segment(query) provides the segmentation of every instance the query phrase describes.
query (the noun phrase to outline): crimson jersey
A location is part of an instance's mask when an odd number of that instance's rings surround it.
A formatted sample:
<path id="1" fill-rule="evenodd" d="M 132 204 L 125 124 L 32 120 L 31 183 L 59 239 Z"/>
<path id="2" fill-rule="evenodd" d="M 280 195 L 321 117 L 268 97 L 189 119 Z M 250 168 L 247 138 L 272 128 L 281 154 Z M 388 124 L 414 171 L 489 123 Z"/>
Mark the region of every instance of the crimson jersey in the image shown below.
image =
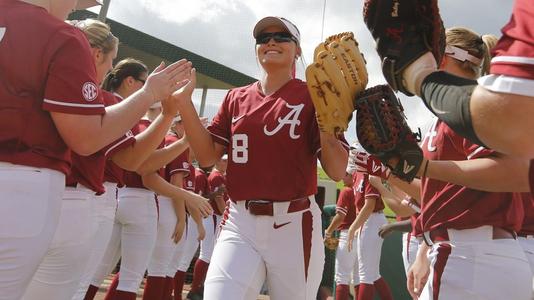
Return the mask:
<path id="1" fill-rule="evenodd" d="M 211 193 L 214 193 L 224 186 L 228 187 L 227 186 L 227 177 L 222 173 L 218 170 L 214 168 L 210 174 L 208 178 L 208 183 L 210 187 L 211 191 Z M 210 203 L 213 209 L 214 209 L 214 213 L 218 215 L 222 215 L 222 213 L 218 208 L 214 200 L 210 200 Z M 224 201 L 226 202 L 229 198 L 229 196 L 227 192 L 225 192 L 223 196 L 224 196 Z"/>
<path id="2" fill-rule="evenodd" d="M 320 138 L 314 110 L 305 82 L 294 78 L 274 93 L 268 96 L 263 95 L 258 82 L 242 87 L 230 90 L 208 129 L 212 134 L 216 142 L 226 146 L 229 157 L 227 171 L 227 187 L 230 198 L 235 201 L 253 199 L 260 199 L 276 201 L 286 201 L 309 196 L 317 193 L 317 160 L 320 147 Z M 258 172 L 258 170 L 269 170 L 269 172 Z"/>
<path id="3" fill-rule="evenodd" d="M 521 198 L 523 204 L 524 210 L 524 217 L 521 229 L 517 234 L 524 235 L 534 235 L 534 200 L 531 193 L 517 193 L 516 195 Z"/>
<path id="4" fill-rule="evenodd" d="M 171 178 L 173 174 L 179 173 L 183 173 L 183 179 L 189 174 L 190 170 L 189 153 L 189 149 L 187 149 L 184 151 L 172 161 L 166 165 L 165 170 L 165 179 L 169 182 L 171 182 Z M 173 143 L 179 139 L 175 134 L 170 134 L 165 137 L 165 145 L 169 145 Z M 183 187 L 185 188 L 185 183 Z"/>
<path id="5" fill-rule="evenodd" d="M 142 182 L 142 177 L 135 172 L 124 170 L 124 183 L 126 187 L 135 188 L 146 188 Z M 131 131 L 132 131 L 133 135 L 137 135 L 147 129 L 150 125 L 152 121 L 145 119 L 141 119 L 136 126 L 133 127 Z M 161 143 L 158 147 L 158 149 L 163 148 L 165 144 L 165 142 L 163 139 Z M 162 168 L 159 173 L 162 177 L 164 176 Z"/>
<path id="6" fill-rule="evenodd" d="M 509 193 L 491 193 L 470 189 L 466 187 L 428 178 L 422 178 L 422 211 L 419 219 L 421 231 L 429 231 L 441 227 L 455 229 L 465 229 L 474 228 L 484 225 L 491 225 L 517 231 L 521 226 L 523 218 L 523 210 L 521 200 Z M 431 127 L 424 140 L 422 146 L 425 158 L 432 160 L 459 160 L 474 159 L 491 155 L 493 151 L 474 144 L 458 135 L 443 122 L 437 120 Z"/>
<path id="7" fill-rule="evenodd" d="M 490 73 L 493 74 L 499 74 L 530 79 L 534 79 L 534 2 L 531 0 L 516 0 L 514 6 L 511 19 L 508 24 L 502 28 L 502 36 L 493 50 L 493 54 L 494 58 L 492 59 Z"/>
<path id="8" fill-rule="evenodd" d="M 377 189 L 372 186 L 369 181 L 369 176 L 366 174 L 358 172 L 353 173 L 353 183 L 354 199 L 356 208 L 356 212 L 361 211 L 365 203 L 365 198 L 376 198 L 374 211 L 372 212 L 381 212 L 384 208 L 384 204 Z"/>
<path id="9" fill-rule="evenodd" d="M 336 211 L 344 215 L 344 219 L 337 229 L 341 230 L 348 229 L 354 220 L 356 216 L 356 211 L 354 201 L 354 193 L 352 188 L 348 187 L 344 187 L 340 192 L 337 202 L 336 207 Z"/>
<path id="10" fill-rule="evenodd" d="M 0 161 L 57 170 L 67 174 L 70 168 L 70 151 L 60 136 L 49 113 L 56 112 L 85 115 L 104 114 L 105 110 L 102 97 L 96 84 L 96 70 L 87 39 L 81 31 L 52 16 L 43 8 L 20 1 L 0 1 L 0 83 Z"/>
<path id="11" fill-rule="evenodd" d="M 72 185 L 76 183 L 80 183 L 92 190 L 98 195 L 102 194 L 105 190 L 103 185 L 104 177 L 104 172 L 107 158 L 112 156 L 116 152 L 128 147 L 134 143 L 135 139 L 131 131 L 128 131 L 125 135 L 115 141 L 101 150 L 89 156 L 81 156 L 73 152 L 72 155 L 72 166 L 71 173 L 67 176 L 66 181 L 67 185 Z M 104 90 L 102 90 L 105 105 L 108 106 L 118 103 L 118 99 L 112 94 Z M 120 176 L 123 176 L 121 171 Z M 119 173 L 114 175 L 119 176 Z"/>
<path id="12" fill-rule="evenodd" d="M 208 180 L 208 176 L 206 174 L 203 170 L 199 168 L 195 168 L 195 193 L 205 197 L 210 193 L 210 188 Z"/>
<path id="13" fill-rule="evenodd" d="M 184 189 L 185 189 L 191 192 L 195 192 L 195 167 L 191 164 L 189 164 L 187 177 L 186 175 L 184 178 L 183 185 Z"/>

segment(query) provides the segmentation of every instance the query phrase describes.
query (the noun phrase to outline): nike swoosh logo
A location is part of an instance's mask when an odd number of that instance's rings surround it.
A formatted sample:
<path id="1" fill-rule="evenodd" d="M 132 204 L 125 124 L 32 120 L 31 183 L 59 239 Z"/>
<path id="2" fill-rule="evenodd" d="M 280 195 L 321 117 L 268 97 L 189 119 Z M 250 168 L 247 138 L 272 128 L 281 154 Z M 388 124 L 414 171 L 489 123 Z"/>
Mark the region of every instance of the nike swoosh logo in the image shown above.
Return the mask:
<path id="1" fill-rule="evenodd" d="M 232 117 L 232 123 L 236 123 L 236 122 L 245 116 L 245 114 L 242 115 L 237 117 Z"/>
<path id="2" fill-rule="evenodd" d="M 277 229 L 286 225 L 292 222 L 287 222 L 285 223 L 279 224 L 273 223 L 273 228 L 276 229 Z"/>

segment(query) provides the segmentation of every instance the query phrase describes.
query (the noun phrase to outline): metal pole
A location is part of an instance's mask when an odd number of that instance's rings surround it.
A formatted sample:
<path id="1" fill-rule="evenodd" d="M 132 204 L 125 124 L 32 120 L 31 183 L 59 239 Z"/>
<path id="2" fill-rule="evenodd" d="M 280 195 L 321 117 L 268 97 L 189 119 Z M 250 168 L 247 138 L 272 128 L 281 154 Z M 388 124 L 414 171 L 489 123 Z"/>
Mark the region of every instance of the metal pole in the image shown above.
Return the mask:
<path id="1" fill-rule="evenodd" d="M 100 9 L 99 15 L 98 16 L 98 20 L 105 22 L 107 17 L 107 15 L 110 3 L 111 0 L 103 0 L 103 4 Z"/>
<path id="2" fill-rule="evenodd" d="M 207 92 L 208 90 L 207 86 L 204 86 L 203 88 L 201 101 L 199 115 L 201 118 L 204 114 L 205 106 L 207 96 Z"/>

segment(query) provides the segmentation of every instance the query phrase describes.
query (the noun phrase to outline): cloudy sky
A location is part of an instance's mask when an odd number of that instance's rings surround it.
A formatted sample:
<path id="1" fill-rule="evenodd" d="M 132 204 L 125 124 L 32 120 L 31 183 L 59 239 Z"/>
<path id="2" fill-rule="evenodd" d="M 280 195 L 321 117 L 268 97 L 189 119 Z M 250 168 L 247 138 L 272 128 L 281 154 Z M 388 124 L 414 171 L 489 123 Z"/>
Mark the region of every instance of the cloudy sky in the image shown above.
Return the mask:
<path id="1" fill-rule="evenodd" d="M 379 59 L 374 50 L 374 43 L 362 20 L 362 0 L 178 0 L 111 0 L 108 17 L 124 24 L 142 31 L 256 78 L 261 78 L 261 72 L 255 58 L 252 30 L 256 22 L 263 17 L 270 15 L 286 17 L 298 26 L 301 33 L 303 53 L 303 60 L 297 68 L 297 77 L 304 79 L 304 65 L 311 63 L 314 47 L 326 36 L 345 31 L 353 31 L 367 60 L 370 79 L 369 86 L 384 83 L 380 69 Z M 481 34 L 491 33 L 500 36 L 500 28 L 509 20 L 513 0 L 441 0 L 440 7 L 445 26 L 466 26 Z M 413 128 L 423 127 L 430 116 L 418 98 L 407 98 L 402 97 L 409 123 Z M 208 94 L 206 115 L 212 117 L 227 91 L 210 90 Z M 355 140 L 355 132 L 353 126 L 346 134 L 348 141 Z M 200 100 L 200 91 L 194 95 L 196 101 Z M 324 13 L 324 28 L 322 22 Z"/>

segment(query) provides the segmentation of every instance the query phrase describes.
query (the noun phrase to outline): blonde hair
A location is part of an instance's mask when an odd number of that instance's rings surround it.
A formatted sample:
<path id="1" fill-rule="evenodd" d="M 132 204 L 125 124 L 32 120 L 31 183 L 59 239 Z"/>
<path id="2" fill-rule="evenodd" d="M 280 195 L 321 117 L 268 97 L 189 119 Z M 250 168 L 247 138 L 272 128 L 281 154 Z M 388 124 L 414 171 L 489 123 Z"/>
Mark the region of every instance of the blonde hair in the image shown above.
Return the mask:
<path id="1" fill-rule="evenodd" d="M 467 60 L 460 63 L 461 68 L 474 74 L 480 75 L 484 75 L 488 73 L 491 59 L 491 51 L 497 42 L 497 38 L 493 35 L 486 35 L 480 36 L 473 31 L 464 27 L 453 27 L 446 30 L 446 45 L 452 46 L 460 48 L 466 51 L 471 55 L 483 60 L 480 66 L 473 63 Z"/>
<path id="2" fill-rule="evenodd" d="M 98 20 L 94 19 L 88 19 L 81 21 L 74 21 L 70 22 L 75 26 L 84 32 L 92 48 L 99 48 L 106 54 L 112 51 L 117 47 L 119 42 L 118 38 L 113 35 L 109 25 Z"/>

